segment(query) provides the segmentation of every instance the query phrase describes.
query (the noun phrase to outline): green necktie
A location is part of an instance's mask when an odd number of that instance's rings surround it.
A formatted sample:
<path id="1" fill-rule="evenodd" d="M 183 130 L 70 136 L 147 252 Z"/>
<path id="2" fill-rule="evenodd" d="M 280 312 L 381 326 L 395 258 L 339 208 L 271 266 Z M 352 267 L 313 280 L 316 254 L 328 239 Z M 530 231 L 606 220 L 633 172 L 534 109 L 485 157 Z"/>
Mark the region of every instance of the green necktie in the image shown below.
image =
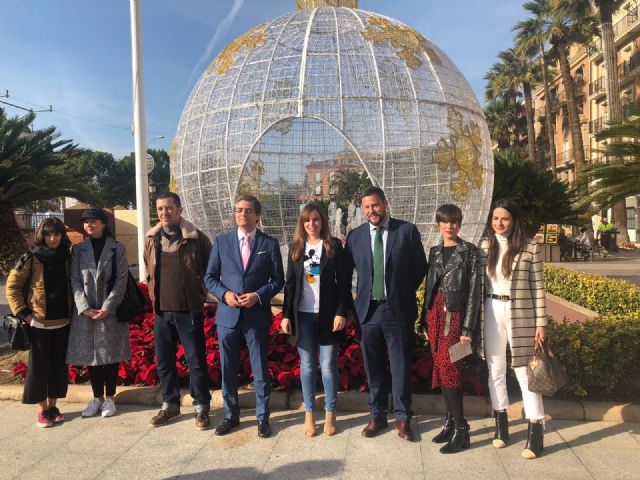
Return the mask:
<path id="1" fill-rule="evenodd" d="M 384 249 L 382 235 L 382 227 L 377 227 L 374 243 L 373 258 L 373 285 L 372 292 L 374 300 L 381 300 L 385 298 L 384 284 Z"/>

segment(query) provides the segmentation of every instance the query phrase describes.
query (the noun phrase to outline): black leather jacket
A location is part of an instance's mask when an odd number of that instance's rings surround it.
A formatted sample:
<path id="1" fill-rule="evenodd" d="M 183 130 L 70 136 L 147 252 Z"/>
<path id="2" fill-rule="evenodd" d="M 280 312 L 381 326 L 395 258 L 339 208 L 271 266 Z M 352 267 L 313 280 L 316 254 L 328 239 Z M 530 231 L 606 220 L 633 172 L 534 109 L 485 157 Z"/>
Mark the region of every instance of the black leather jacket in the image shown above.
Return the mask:
<path id="1" fill-rule="evenodd" d="M 475 329 L 480 312 L 482 298 L 481 285 L 482 275 L 478 247 L 461 239 L 446 266 L 443 263 L 443 242 L 431 249 L 429 255 L 425 295 L 425 311 L 430 305 L 437 293 L 436 286 L 441 278 L 440 287 L 444 293 L 447 312 L 463 312 L 462 323 L 462 336 L 472 337 Z"/>

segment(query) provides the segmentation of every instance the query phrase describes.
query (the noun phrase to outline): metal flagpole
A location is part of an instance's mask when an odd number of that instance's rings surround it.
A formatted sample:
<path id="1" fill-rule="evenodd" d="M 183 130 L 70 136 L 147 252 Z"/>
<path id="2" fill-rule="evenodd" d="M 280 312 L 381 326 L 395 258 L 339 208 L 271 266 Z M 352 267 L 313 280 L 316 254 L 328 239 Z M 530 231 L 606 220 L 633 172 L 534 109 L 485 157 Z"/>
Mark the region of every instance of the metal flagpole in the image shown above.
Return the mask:
<path id="1" fill-rule="evenodd" d="M 148 178 L 146 164 L 146 132 L 144 102 L 144 80 L 142 58 L 142 49 L 139 0 L 130 0 L 132 56 L 133 100 L 133 121 L 135 145 L 135 172 L 137 219 L 137 234 L 139 277 L 142 281 L 146 279 L 147 274 L 143 256 L 145 235 L 149 228 L 149 211 Z"/>

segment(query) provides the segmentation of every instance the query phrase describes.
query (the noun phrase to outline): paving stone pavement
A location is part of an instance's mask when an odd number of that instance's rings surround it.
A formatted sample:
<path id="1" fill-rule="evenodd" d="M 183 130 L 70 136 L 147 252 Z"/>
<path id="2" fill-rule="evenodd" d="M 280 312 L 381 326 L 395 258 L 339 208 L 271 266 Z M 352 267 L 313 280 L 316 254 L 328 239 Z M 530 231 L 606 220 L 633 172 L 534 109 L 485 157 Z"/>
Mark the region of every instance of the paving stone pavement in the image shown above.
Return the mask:
<path id="1" fill-rule="evenodd" d="M 309 479 L 369 479 L 400 480 L 444 478 L 449 479 L 531 479 L 540 480 L 563 479 L 640 479 L 640 423 L 553 421 L 546 424 L 544 457 L 531 461 L 520 458 L 526 435 L 526 422 L 514 422 L 511 427 L 512 442 L 506 449 L 497 450 L 491 444 L 492 418 L 470 419 L 472 448 L 457 455 L 442 455 L 431 439 L 441 427 L 441 419 L 433 416 L 416 416 L 412 426 L 419 432 L 419 441 L 411 443 L 400 440 L 392 428 L 373 440 L 360 435 L 368 416 L 361 413 L 338 415 L 339 433 L 333 437 L 319 436 L 309 439 L 302 433 L 303 413 L 299 411 L 277 411 L 272 414 L 271 422 L 274 435 L 268 439 L 258 439 L 252 410 L 243 411 L 241 428 L 226 437 L 215 437 L 213 430 L 196 431 L 191 413 L 184 409 L 182 419 L 168 426 L 152 430 L 147 423 L 156 410 L 134 405 L 120 405 L 116 417 L 82 419 L 79 414 L 84 405 L 61 402 L 60 406 L 67 419 L 64 424 L 46 430 L 35 426 L 35 407 L 12 401 L 0 401 L 0 479 L 127 479 Z M 217 409 L 212 419 L 215 426 L 223 417 Z"/>

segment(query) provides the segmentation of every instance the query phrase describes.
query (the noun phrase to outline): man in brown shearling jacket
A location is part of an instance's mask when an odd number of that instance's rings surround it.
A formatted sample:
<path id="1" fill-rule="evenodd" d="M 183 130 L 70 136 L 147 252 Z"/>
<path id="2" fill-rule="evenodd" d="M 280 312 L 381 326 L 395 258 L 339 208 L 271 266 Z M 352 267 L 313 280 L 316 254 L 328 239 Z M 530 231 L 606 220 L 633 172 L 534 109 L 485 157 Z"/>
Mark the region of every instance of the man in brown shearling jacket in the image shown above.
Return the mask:
<path id="1" fill-rule="evenodd" d="M 151 427 L 163 426 L 180 417 L 179 379 L 175 361 L 178 339 L 183 346 L 190 373 L 190 393 L 193 399 L 196 428 L 203 430 L 209 428 L 210 393 L 206 358 L 203 313 L 207 292 L 203 280 L 211 248 L 211 241 L 191 223 L 183 218 L 180 197 L 174 193 L 163 193 L 156 200 L 156 208 L 160 222 L 148 232 L 145 242 L 144 258 L 148 273 L 149 293 L 155 313 L 154 329 L 158 375 L 162 386 L 163 404 L 159 413 L 150 420 Z"/>

